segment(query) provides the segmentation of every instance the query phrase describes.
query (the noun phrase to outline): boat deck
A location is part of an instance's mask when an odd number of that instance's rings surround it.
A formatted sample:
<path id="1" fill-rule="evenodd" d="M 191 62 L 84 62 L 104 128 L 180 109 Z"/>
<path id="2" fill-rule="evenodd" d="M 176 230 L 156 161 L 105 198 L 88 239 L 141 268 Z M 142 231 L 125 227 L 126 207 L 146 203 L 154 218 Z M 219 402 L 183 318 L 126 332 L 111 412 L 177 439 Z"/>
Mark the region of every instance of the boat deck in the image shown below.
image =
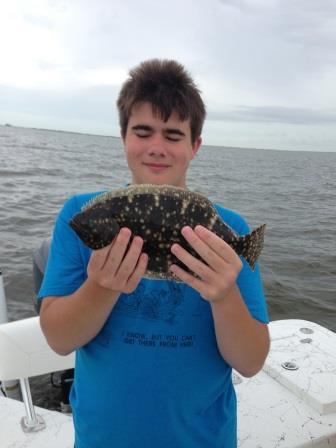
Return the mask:
<path id="1" fill-rule="evenodd" d="M 297 320 L 274 321 L 270 325 L 271 341 L 271 349 L 262 371 L 252 378 L 243 378 L 234 371 L 234 379 L 238 402 L 238 448 L 336 448 L 336 334 L 312 322 Z M 0 369 L 5 380 L 15 377 L 14 372 L 20 371 L 24 377 L 28 377 L 73 366 L 74 361 L 73 357 L 58 357 L 48 346 L 41 332 L 37 318 L 31 318 L 24 321 L 1 325 L 0 337 L 2 347 Z M 73 430 L 72 417 L 56 412 L 36 407 L 36 413 L 42 416 L 46 423 L 46 428 L 39 432 L 23 433 L 20 422 L 25 413 L 24 403 L 0 396 L 0 448 L 73 448 Z"/>
<path id="2" fill-rule="evenodd" d="M 25 411 L 23 403 L 9 398 L 0 397 L 0 419 L 1 423 L 0 440 L 0 448 L 73 448 L 74 444 L 72 417 L 55 411 L 50 411 L 39 407 L 35 407 L 36 413 L 42 416 L 46 423 L 47 427 L 42 431 L 31 433 L 27 433 L 23 432 L 20 422 L 25 413 Z"/>

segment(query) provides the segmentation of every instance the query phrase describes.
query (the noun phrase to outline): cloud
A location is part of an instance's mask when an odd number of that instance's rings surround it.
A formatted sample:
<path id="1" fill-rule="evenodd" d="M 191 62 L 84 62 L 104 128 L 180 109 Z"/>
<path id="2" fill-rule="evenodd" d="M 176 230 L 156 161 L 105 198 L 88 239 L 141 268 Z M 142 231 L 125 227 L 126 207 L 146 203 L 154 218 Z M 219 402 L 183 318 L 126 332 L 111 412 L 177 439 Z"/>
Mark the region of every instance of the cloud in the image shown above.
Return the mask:
<path id="1" fill-rule="evenodd" d="M 23 21 L 31 24 L 34 28 L 37 27 L 42 28 L 53 29 L 55 28 L 55 24 L 53 20 L 48 17 L 39 14 L 33 15 L 29 13 L 23 13 L 22 16 Z"/>
<path id="2" fill-rule="evenodd" d="M 101 113 L 101 101 L 93 98 L 93 91 L 97 95 L 105 94 L 104 86 L 114 93 L 119 89 L 129 70 L 143 60 L 154 57 L 173 58 L 183 63 L 191 73 L 201 89 L 209 111 L 209 119 L 216 121 L 225 120 L 238 125 L 276 123 L 301 126 L 305 123 L 334 127 L 334 113 L 336 109 L 336 92 L 334 85 L 336 74 L 336 2 L 329 0 L 318 2 L 314 0 L 192 0 L 161 2 L 154 0 L 101 0 L 94 2 L 87 0 L 13 0 L 2 5 L 0 20 L 0 49 L 2 60 L 0 79 L 3 95 L 6 86 L 13 96 L 12 101 L 6 100 L 7 107 L 28 108 L 39 102 L 40 115 L 55 113 L 55 123 L 63 115 L 63 124 L 67 116 L 73 121 L 76 112 L 87 117 L 82 122 L 89 123 L 85 103 L 97 104 L 96 114 Z"/>
<path id="3" fill-rule="evenodd" d="M 0 95 L 1 99 L 0 110 L 0 123 L 8 122 L 14 125 L 18 125 L 83 132 L 119 135 L 119 125 L 116 110 L 116 101 L 119 89 L 112 86 L 95 86 L 69 91 L 64 91 L 61 96 L 57 90 L 37 90 L 0 86 Z"/>
<path id="4" fill-rule="evenodd" d="M 17 106 L 23 107 L 27 110 L 48 110 L 60 115 L 64 114 L 64 110 L 67 109 L 67 116 L 81 112 L 81 116 L 92 117 L 97 114 L 97 108 L 100 108 L 102 112 L 110 111 L 115 105 L 119 89 L 112 86 L 108 86 L 100 85 L 64 92 L 61 96 L 57 90 L 38 90 L 11 88 L 0 86 L 0 93 L 2 100 L 0 108 L 10 107 L 14 108 Z"/>
<path id="5" fill-rule="evenodd" d="M 275 123 L 312 125 L 329 124 L 336 124 L 336 111 L 325 111 L 300 108 L 296 108 L 269 106 L 251 107 L 253 106 L 240 106 L 233 110 L 227 111 L 212 112 L 210 109 L 208 116 L 208 119 L 216 121 L 249 122 Z"/>

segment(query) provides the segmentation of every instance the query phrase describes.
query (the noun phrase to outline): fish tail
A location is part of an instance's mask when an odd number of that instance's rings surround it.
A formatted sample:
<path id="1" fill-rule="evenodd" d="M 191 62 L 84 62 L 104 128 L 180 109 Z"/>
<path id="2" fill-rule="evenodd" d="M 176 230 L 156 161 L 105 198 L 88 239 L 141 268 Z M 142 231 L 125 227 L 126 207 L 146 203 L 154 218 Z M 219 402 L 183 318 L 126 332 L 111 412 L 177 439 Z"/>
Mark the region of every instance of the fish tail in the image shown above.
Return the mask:
<path id="1" fill-rule="evenodd" d="M 239 255 L 241 255 L 245 258 L 252 270 L 254 270 L 256 262 L 262 250 L 264 241 L 264 236 L 266 225 L 264 224 L 254 230 L 249 234 L 246 235 L 239 238 L 235 249 Z"/>

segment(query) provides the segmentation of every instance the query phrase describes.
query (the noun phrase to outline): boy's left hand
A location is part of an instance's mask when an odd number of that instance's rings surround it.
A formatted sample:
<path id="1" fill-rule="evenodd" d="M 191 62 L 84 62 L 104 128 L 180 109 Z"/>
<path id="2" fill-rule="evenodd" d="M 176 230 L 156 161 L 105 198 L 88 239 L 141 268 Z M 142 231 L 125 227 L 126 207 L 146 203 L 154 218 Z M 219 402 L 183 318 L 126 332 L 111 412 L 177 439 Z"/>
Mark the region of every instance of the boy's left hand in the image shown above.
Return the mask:
<path id="1" fill-rule="evenodd" d="M 224 299 L 236 284 L 236 280 L 242 268 L 243 264 L 239 257 L 229 245 L 211 231 L 202 226 L 198 225 L 193 229 L 185 226 L 182 230 L 182 235 L 190 245 L 200 256 L 202 260 L 196 258 L 178 244 L 174 244 L 170 251 L 189 268 L 193 272 L 198 276 L 198 278 L 187 272 L 178 266 L 173 264 L 170 269 L 177 277 L 196 290 L 201 294 L 203 298 L 211 302 L 217 302 Z"/>

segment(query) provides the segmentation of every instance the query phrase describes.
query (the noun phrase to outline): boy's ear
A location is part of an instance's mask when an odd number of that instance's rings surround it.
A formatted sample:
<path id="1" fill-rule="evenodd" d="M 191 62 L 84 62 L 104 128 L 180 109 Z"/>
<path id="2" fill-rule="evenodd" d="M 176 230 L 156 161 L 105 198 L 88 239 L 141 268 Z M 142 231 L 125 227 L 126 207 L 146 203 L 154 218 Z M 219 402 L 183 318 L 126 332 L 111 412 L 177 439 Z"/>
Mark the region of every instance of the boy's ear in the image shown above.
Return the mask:
<path id="1" fill-rule="evenodd" d="M 198 151 L 202 143 L 202 138 L 200 135 L 199 138 L 198 136 L 192 146 L 192 150 L 193 156 L 194 157 Z"/>

